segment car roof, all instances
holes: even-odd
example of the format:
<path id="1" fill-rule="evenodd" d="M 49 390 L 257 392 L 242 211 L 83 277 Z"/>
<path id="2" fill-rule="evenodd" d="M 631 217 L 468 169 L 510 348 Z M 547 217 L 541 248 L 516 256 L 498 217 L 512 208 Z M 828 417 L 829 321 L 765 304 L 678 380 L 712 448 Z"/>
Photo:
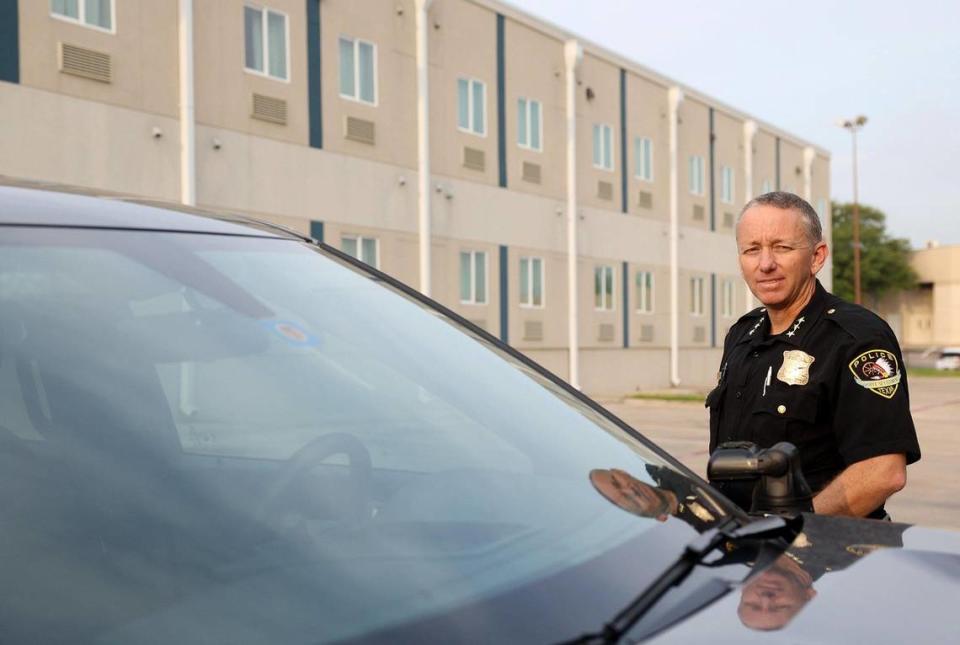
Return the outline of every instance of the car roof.
<path id="1" fill-rule="evenodd" d="M 11 178 L 0 176 L 0 226 L 33 226 L 122 229 L 200 233 L 309 239 L 304 236 L 275 224 L 240 215 L 216 212 L 180 204 L 81 188 Z"/>

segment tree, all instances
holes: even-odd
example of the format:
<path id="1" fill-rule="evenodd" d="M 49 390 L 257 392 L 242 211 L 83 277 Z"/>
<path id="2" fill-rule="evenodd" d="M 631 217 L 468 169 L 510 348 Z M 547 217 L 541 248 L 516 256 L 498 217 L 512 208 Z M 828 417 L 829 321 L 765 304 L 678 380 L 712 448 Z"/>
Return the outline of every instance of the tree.
<path id="1" fill-rule="evenodd" d="M 878 209 L 860 204 L 861 280 L 861 289 L 864 302 L 876 302 L 888 291 L 913 288 L 916 284 L 917 277 L 910 264 L 910 245 L 907 239 L 888 237 L 885 226 L 886 215 Z M 832 203 L 832 215 L 833 293 L 849 301 L 854 301 L 853 242 L 852 230 L 853 203 Z"/>

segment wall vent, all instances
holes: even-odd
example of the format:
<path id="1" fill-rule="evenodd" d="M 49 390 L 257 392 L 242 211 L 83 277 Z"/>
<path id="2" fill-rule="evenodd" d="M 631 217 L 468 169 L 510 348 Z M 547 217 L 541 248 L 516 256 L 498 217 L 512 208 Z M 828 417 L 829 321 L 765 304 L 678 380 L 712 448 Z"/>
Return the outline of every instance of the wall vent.
<path id="1" fill-rule="evenodd" d="M 645 324 L 640 326 L 640 331 L 639 342 L 653 342 L 654 338 L 654 326 L 651 324 Z"/>
<path id="2" fill-rule="evenodd" d="M 523 328 L 523 340 L 534 341 L 538 341 L 543 339 L 543 325 L 542 321 L 525 321 Z"/>
<path id="3" fill-rule="evenodd" d="M 695 326 L 693 329 L 693 342 L 697 343 L 701 343 L 705 342 L 706 338 L 705 327 L 703 326 Z"/>
<path id="4" fill-rule="evenodd" d="M 597 197 L 601 199 L 608 200 L 613 200 L 613 185 L 611 182 L 603 181 L 598 181 L 597 188 Z"/>
<path id="5" fill-rule="evenodd" d="M 60 72 L 110 84 L 112 80 L 112 65 L 111 56 L 108 54 L 60 42 Z"/>
<path id="6" fill-rule="evenodd" d="M 469 147 L 463 147 L 463 165 L 464 167 L 472 170 L 483 171 L 485 170 L 485 152 L 482 150 Z"/>
<path id="7" fill-rule="evenodd" d="M 653 196 L 651 192 L 647 191 L 640 191 L 638 199 L 638 206 L 642 208 L 649 209 L 653 209 Z"/>
<path id="8" fill-rule="evenodd" d="M 348 115 L 345 119 L 345 131 L 344 135 L 346 139 L 358 142 L 371 145 L 375 144 L 375 124 L 373 121 L 356 118 Z"/>
<path id="9" fill-rule="evenodd" d="M 253 96 L 251 116 L 256 119 L 282 125 L 287 125 L 287 103 L 285 100 L 254 93 Z"/>
<path id="10" fill-rule="evenodd" d="M 693 206 L 693 219 L 701 221 L 705 219 L 705 210 L 703 205 L 698 204 Z"/>
<path id="11" fill-rule="evenodd" d="M 598 341 L 609 342 L 614 340 L 615 328 L 613 324 L 607 323 L 603 323 L 598 326 L 598 333 L 597 337 Z"/>
<path id="12" fill-rule="evenodd" d="M 541 165 L 524 161 L 522 165 L 522 179 L 528 182 L 537 184 L 541 183 Z"/>
<path id="13" fill-rule="evenodd" d="M 723 226 L 725 227 L 732 228 L 734 225 L 734 214 L 730 212 L 723 212 Z"/>

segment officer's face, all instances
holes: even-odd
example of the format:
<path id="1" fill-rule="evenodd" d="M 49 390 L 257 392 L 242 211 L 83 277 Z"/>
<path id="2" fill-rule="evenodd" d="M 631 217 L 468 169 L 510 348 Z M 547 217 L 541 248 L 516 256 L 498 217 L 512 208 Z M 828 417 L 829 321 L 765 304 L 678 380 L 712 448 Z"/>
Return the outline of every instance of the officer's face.
<path id="1" fill-rule="evenodd" d="M 767 205 L 757 205 L 744 213 L 737 227 L 737 239 L 741 272 L 751 291 L 765 306 L 775 309 L 784 309 L 789 307 L 808 291 L 826 258 L 826 245 L 822 242 L 812 246 L 806 235 L 800 214 L 792 209 L 782 209 Z"/>

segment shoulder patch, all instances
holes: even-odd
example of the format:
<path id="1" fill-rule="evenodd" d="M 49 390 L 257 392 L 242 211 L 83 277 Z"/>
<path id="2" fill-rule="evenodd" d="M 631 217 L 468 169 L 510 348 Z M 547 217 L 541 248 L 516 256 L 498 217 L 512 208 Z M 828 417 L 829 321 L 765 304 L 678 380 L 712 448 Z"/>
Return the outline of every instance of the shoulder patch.
<path id="1" fill-rule="evenodd" d="M 849 368 L 856 384 L 886 399 L 891 399 L 896 393 L 902 376 L 896 355 L 891 351 L 883 349 L 872 349 L 860 354 L 849 363 Z"/>

